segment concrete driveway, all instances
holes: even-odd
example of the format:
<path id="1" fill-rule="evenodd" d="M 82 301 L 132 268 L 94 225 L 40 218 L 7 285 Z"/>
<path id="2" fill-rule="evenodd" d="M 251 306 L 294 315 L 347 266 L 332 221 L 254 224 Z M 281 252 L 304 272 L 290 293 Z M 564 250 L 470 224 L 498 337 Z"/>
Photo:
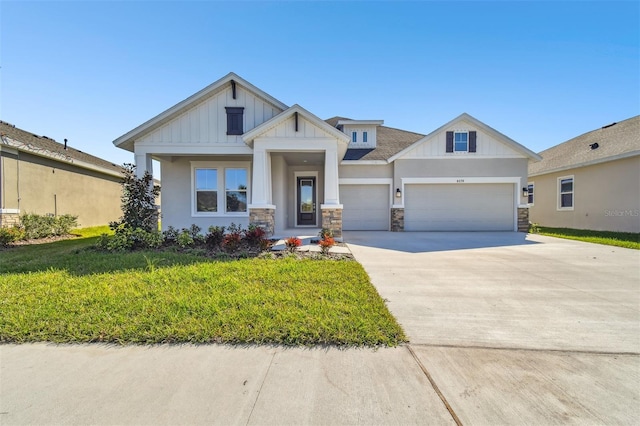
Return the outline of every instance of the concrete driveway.
<path id="1" fill-rule="evenodd" d="M 555 423 L 640 424 L 640 252 L 632 250 L 519 233 L 420 233 L 346 232 L 345 238 L 354 255 L 364 266 L 381 295 L 410 338 L 410 348 L 454 414 L 463 424 L 544 424 Z"/>

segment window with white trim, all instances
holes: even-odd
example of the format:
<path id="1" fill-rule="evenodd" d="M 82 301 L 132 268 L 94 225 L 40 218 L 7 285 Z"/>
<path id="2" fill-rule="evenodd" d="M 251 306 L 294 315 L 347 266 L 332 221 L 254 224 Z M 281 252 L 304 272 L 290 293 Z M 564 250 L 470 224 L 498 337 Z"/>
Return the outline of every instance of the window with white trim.
<path id="1" fill-rule="evenodd" d="M 358 132 L 354 131 L 352 133 L 352 142 L 357 142 L 357 133 Z"/>
<path id="2" fill-rule="evenodd" d="M 363 133 L 363 142 L 366 143 L 368 142 L 368 133 L 369 132 L 365 131 Z"/>
<path id="3" fill-rule="evenodd" d="M 243 168 L 227 168 L 225 171 L 225 184 L 226 206 L 226 212 L 230 213 L 247 212 L 247 169 Z"/>
<path id="4" fill-rule="evenodd" d="M 249 178 L 249 162 L 211 162 L 195 161 L 191 163 L 192 173 L 192 215 L 197 216 L 246 216 L 248 211 L 249 190 L 248 186 Z"/>
<path id="5" fill-rule="evenodd" d="M 533 205 L 534 203 L 534 183 L 528 183 L 527 189 L 527 193 L 528 201 L 527 201 L 529 205 Z"/>
<path id="6" fill-rule="evenodd" d="M 197 168 L 195 170 L 195 196 L 196 202 L 195 204 L 196 212 L 201 213 L 217 212 L 217 192 L 218 186 L 217 169 Z"/>
<path id="7" fill-rule="evenodd" d="M 466 132 L 454 132 L 454 151 L 457 152 L 468 152 L 468 133 Z"/>
<path id="8" fill-rule="evenodd" d="M 558 178 L 558 210 L 573 210 L 574 206 L 574 176 L 567 176 Z"/>

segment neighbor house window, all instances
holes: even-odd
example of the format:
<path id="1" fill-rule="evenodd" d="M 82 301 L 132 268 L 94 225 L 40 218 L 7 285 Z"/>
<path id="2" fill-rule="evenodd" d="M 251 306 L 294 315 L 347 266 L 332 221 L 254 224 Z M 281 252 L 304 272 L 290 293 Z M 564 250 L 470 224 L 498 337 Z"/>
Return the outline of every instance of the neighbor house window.
<path id="1" fill-rule="evenodd" d="M 225 183 L 226 205 L 226 213 L 247 212 L 247 169 L 241 168 L 227 168 L 225 171 Z"/>
<path id="2" fill-rule="evenodd" d="M 195 171 L 195 180 L 196 212 L 217 212 L 217 190 L 218 188 L 217 169 L 211 169 L 197 168 Z"/>
<path id="3" fill-rule="evenodd" d="M 454 148 L 455 152 L 468 152 L 468 133 L 466 132 L 454 132 Z"/>
<path id="4" fill-rule="evenodd" d="M 534 203 L 534 185 L 533 183 L 529 183 L 527 187 L 528 200 L 528 204 L 533 205 Z"/>
<path id="5" fill-rule="evenodd" d="M 572 210 L 574 206 L 574 179 L 572 175 L 568 177 L 564 177 L 558 178 L 558 192 L 559 196 L 558 205 L 559 209 L 565 209 Z"/>
<path id="6" fill-rule="evenodd" d="M 226 107 L 227 119 L 227 135 L 243 135 L 243 107 Z"/>
<path id="7" fill-rule="evenodd" d="M 352 142 L 355 142 L 353 143 L 357 142 L 357 132 L 353 131 L 355 132 L 352 132 Z"/>
<path id="8" fill-rule="evenodd" d="M 365 144 L 368 140 L 368 135 L 366 131 L 364 132 L 363 133 L 363 141 Z"/>

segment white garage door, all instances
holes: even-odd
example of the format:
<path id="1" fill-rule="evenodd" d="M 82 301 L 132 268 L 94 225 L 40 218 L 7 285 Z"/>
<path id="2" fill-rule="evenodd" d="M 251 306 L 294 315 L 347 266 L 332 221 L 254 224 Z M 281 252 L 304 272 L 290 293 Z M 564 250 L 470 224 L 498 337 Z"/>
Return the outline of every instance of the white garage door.
<path id="1" fill-rule="evenodd" d="M 340 185 L 340 200 L 343 205 L 343 230 L 389 230 L 390 222 L 389 216 L 390 212 L 389 201 L 390 193 L 390 189 L 389 185 L 383 184 L 377 185 Z"/>
<path id="2" fill-rule="evenodd" d="M 405 186 L 405 231 L 513 231 L 515 210 L 514 203 L 514 184 L 411 184 Z"/>

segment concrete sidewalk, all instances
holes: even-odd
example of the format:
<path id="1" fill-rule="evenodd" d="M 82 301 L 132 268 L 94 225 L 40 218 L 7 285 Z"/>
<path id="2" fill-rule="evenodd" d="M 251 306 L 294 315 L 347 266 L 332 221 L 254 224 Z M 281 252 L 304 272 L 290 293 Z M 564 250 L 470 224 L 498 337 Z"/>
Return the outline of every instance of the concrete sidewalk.
<path id="1" fill-rule="evenodd" d="M 115 425 L 210 424 L 274 425 L 279 424 L 456 424 L 406 347 L 378 349 L 294 349 L 262 346 L 236 347 L 217 345 L 189 345 L 131 346 L 26 344 L 0 346 L 0 425 L 37 424 L 43 425 L 76 424 Z"/>

